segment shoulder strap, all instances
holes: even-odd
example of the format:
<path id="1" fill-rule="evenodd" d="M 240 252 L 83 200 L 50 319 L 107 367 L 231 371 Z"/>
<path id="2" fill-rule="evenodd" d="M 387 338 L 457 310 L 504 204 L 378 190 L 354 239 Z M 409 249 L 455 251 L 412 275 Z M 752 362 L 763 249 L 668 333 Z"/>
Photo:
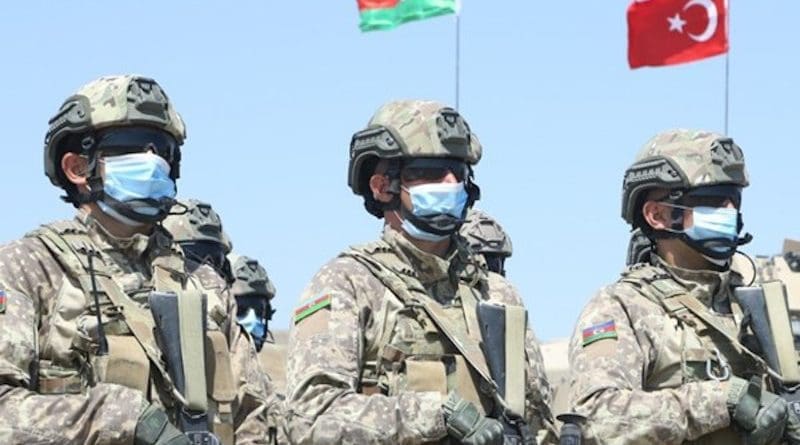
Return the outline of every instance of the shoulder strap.
<path id="1" fill-rule="evenodd" d="M 406 305 L 417 305 L 423 308 L 439 329 L 459 351 L 465 359 L 484 381 L 495 387 L 495 383 L 492 379 L 479 344 L 471 338 L 464 338 L 449 322 L 446 315 L 440 306 L 429 299 L 419 299 L 411 293 L 407 283 L 378 260 L 372 256 L 368 255 L 361 248 L 354 248 L 343 254 L 354 259 L 367 267 L 369 271 L 387 287 Z M 419 289 L 424 291 L 423 287 L 419 285 Z"/>
<path id="2" fill-rule="evenodd" d="M 678 317 L 681 312 L 688 311 L 697 317 L 707 326 L 714 331 L 723 336 L 736 351 L 752 359 L 761 370 L 769 373 L 774 376 L 779 375 L 771 369 L 761 357 L 751 351 L 745 346 L 733 335 L 709 312 L 709 308 L 705 305 L 693 294 L 667 275 L 657 275 L 652 273 L 640 277 L 649 287 L 652 293 L 642 292 L 644 296 L 659 304 L 666 309 L 670 316 Z M 635 280 L 629 280 L 625 274 L 622 281 L 640 284 Z M 631 278 L 635 277 L 635 273 L 630 274 Z"/>
<path id="3" fill-rule="evenodd" d="M 160 359 L 160 354 L 154 334 L 155 325 L 152 316 L 127 296 L 117 283 L 112 279 L 101 262 L 94 262 L 95 268 L 95 278 L 100 292 L 104 293 L 114 305 L 122 308 L 123 317 L 125 322 L 153 365 L 157 369 L 165 384 L 167 391 L 181 403 L 186 406 L 186 400 L 175 387 L 164 365 Z M 99 250 L 87 241 L 82 245 L 90 251 L 77 253 L 67 241 L 51 227 L 46 226 L 33 234 L 46 245 L 69 275 L 77 279 L 87 298 L 92 294 L 91 275 L 87 269 L 88 265 L 84 265 L 82 259 L 88 255 L 99 255 Z"/>
<path id="4" fill-rule="evenodd" d="M 739 352 L 751 358 L 765 371 L 769 368 L 765 361 L 760 357 L 741 344 L 737 338 L 729 333 L 709 312 L 708 308 L 693 295 L 690 293 L 684 293 L 673 298 L 699 318 L 708 326 L 720 334 Z"/>

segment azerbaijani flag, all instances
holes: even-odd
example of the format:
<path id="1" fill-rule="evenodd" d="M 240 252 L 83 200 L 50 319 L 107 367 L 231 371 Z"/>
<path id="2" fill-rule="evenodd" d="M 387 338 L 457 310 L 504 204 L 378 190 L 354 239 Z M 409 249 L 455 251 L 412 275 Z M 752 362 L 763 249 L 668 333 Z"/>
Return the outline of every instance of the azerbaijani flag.
<path id="1" fill-rule="evenodd" d="M 360 14 L 360 31 L 388 30 L 406 22 L 423 19 L 457 12 L 457 0 L 357 0 Z"/>

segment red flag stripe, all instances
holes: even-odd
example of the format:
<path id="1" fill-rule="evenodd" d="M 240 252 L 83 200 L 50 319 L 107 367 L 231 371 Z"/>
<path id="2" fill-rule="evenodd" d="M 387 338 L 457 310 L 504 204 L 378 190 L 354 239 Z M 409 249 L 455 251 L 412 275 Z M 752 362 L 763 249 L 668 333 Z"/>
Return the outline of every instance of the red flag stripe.
<path id="1" fill-rule="evenodd" d="M 358 5 L 359 11 L 374 9 L 380 9 L 393 8 L 397 6 L 401 0 L 358 0 Z"/>

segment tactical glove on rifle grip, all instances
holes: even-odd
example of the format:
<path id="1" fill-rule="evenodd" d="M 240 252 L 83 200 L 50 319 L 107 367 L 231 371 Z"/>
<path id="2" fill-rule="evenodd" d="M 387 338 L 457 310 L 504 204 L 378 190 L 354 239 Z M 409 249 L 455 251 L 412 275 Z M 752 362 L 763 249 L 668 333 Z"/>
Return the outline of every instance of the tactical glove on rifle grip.
<path id="1" fill-rule="evenodd" d="M 776 395 L 762 390 L 759 378 L 755 377 L 749 381 L 734 376 L 728 382 L 728 388 L 727 403 L 731 418 L 742 430 L 744 442 L 748 445 L 764 445 L 777 442 L 783 435 L 788 419 L 787 403 Z"/>
<path id="2" fill-rule="evenodd" d="M 179 430 L 171 424 L 165 412 L 159 408 L 152 405 L 149 405 L 138 419 L 135 431 L 134 445 L 192 445 L 190 440 Z"/>
<path id="3" fill-rule="evenodd" d="M 463 399 L 456 392 L 451 392 L 443 407 L 445 422 L 449 435 L 464 444 L 471 445 L 501 445 L 504 440 L 504 427 L 499 421 L 481 415 L 475 405 Z"/>

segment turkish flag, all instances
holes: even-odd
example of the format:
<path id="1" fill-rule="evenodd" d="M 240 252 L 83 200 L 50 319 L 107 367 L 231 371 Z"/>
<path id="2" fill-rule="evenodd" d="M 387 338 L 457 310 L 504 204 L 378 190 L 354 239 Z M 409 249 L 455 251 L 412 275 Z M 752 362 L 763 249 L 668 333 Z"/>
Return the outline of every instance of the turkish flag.
<path id="1" fill-rule="evenodd" d="M 635 0 L 629 7 L 627 12 L 628 30 L 628 59 L 630 67 L 673 65 L 692 61 L 721 54 L 728 51 L 727 23 L 727 0 Z"/>

